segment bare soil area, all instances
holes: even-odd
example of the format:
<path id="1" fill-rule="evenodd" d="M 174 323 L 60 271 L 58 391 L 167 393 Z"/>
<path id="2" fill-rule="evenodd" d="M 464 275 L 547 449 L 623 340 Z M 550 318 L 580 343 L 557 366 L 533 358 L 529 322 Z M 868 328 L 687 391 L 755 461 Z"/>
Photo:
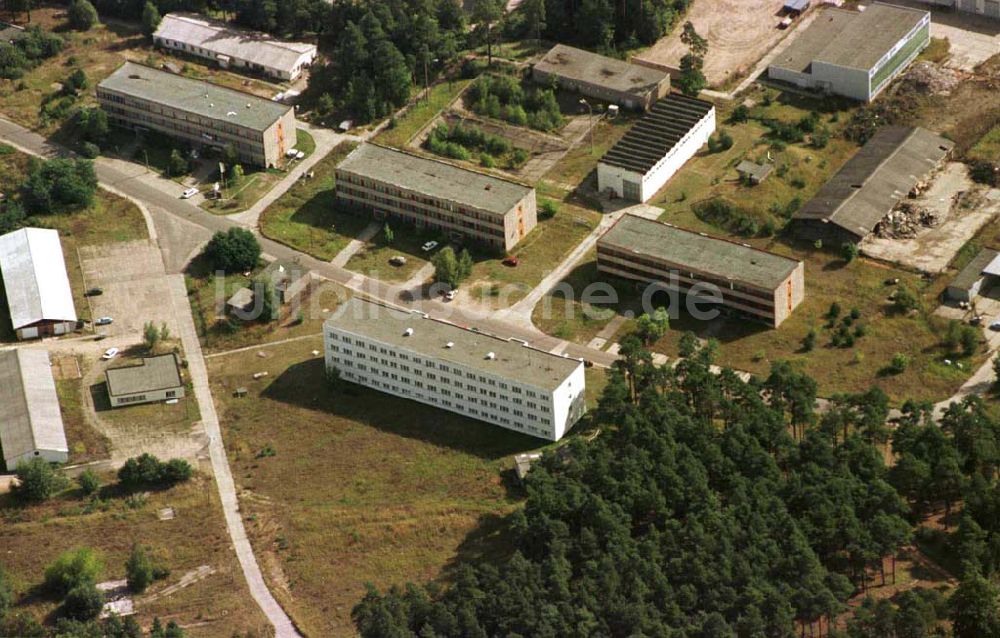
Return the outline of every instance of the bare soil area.
<path id="1" fill-rule="evenodd" d="M 784 0 L 707 0 L 693 3 L 687 17 L 694 25 L 698 33 L 708 40 L 709 49 L 705 59 L 704 72 L 710 86 L 719 87 L 747 74 L 759 60 L 771 50 L 789 31 L 778 29 Z M 646 51 L 636 56 L 636 60 L 678 69 L 682 57 L 688 52 L 687 46 L 680 41 L 681 29 L 677 28 Z"/>

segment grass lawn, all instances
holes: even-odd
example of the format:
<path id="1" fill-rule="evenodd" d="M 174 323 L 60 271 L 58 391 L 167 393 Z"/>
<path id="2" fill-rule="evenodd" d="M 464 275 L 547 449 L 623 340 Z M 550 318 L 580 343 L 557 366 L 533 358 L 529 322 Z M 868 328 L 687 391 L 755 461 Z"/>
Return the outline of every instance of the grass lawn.
<path id="1" fill-rule="evenodd" d="M 597 225 L 601 217 L 599 213 L 562 199 L 566 195 L 552 188 L 545 192 L 558 204 L 559 210 L 553 218 L 541 221 L 510 253 L 518 258 L 519 264 L 515 267 L 504 266 L 500 258 L 472 253 L 475 261 L 472 273 L 465 286 L 472 286 L 476 295 L 485 301 L 491 298 L 492 304 L 499 300 L 502 305 L 511 305 L 520 300 L 565 258 Z"/>
<path id="2" fill-rule="evenodd" d="M 334 192 L 336 165 L 356 146 L 352 143 L 341 143 L 314 166 L 315 178 L 308 180 L 300 180 L 292 186 L 263 212 L 260 219 L 261 233 L 270 239 L 278 241 L 323 260 L 331 260 L 369 223 L 368 218 L 339 211 Z"/>
<path id="3" fill-rule="evenodd" d="M 269 625 L 250 596 L 225 529 L 216 490 L 210 478 L 198 475 L 188 483 L 127 501 L 113 486 L 103 488 L 100 499 L 91 504 L 73 487 L 47 503 L 21 508 L 7 495 L 0 496 L 0 523 L 5 531 L 2 564 L 17 597 L 12 611 L 28 613 L 43 621 L 58 605 L 36 589 L 43 579 L 44 568 L 62 552 L 79 547 L 91 547 L 101 554 L 105 568 L 101 580 L 125 579 L 124 564 L 133 543 L 145 544 L 161 564 L 170 570 L 170 576 L 152 586 L 145 596 L 135 602 L 139 622 L 147 627 L 154 616 L 180 623 L 191 638 L 230 638 L 235 632 L 269 636 Z M 170 595 L 150 600 L 167 586 L 176 584 L 185 573 L 207 564 L 216 572 Z M 173 520 L 159 521 L 155 512 L 164 507 L 173 507 L 177 515 Z M 102 475 L 102 482 L 110 483 L 114 478 Z"/>
<path id="4" fill-rule="evenodd" d="M 575 188 L 594 171 L 600 158 L 627 132 L 636 121 L 637 117 L 624 113 L 614 119 L 602 118 L 593 128 L 593 149 L 590 134 L 582 138 L 578 144 L 569 150 L 565 156 L 545 175 L 545 179 L 563 188 L 571 189 Z"/>
<path id="5" fill-rule="evenodd" d="M 421 251 L 421 246 L 428 240 L 442 240 L 440 233 L 402 225 L 390 226 L 394 235 L 392 244 L 386 244 L 382 229 L 357 253 L 347 262 L 346 267 L 351 270 L 386 281 L 399 282 L 406 281 L 428 263 L 428 254 Z M 393 266 L 388 261 L 395 256 L 404 256 L 407 262 L 401 266 Z"/>
<path id="6" fill-rule="evenodd" d="M 81 379 L 61 379 L 56 381 L 56 386 L 66 437 L 69 444 L 70 454 L 69 464 L 79 464 L 109 457 L 109 441 L 105 436 L 92 427 L 85 417 L 85 408 L 82 401 Z"/>
<path id="7" fill-rule="evenodd" d="M 511 481 L 512 454 L 543 447 L 544 441 L 494 427 L 458 415 L 362 388 L 336 392 L 325 381 L 322 358 L 310 353 L 323 347 L 321 337 L 267 350 L 267 359 L 251 351 L 209 359 L 209 371 L 235 479 L 242 494 L 240 506 L 258 557 L 273 592 L 308 636 L 354 636 L 349 613 L 363 594 L 366 581 L 384 589 L 391 584 L 444 577 L 460 561 L 505 557 L 510 548 L 497 532 L 499 520 L 517 507 L 521 494 Z M 232 392 L 239 386 L 249 387 L 249 396 L 235 399 Z M 267 370 L 271 375 L 255 382 L 250 371 Z"/>
<path id="8" fill-rule="evenodd" d="M 471 80 L 457 80 L 453 81 L 443 81 L 431 87 L 429 99 L 421 100 L 410 107 L 405 114 L 392 125 L 386 128 L 372 140 L 380 144 L 401 148 L 442 110 L 448 106 L 468 85 Z"/>
<path id="9" fill-rule="evenodd" d="M 307 158 L 312 155 L 316 148 L 316 144 L 314 138 L 309 132 L 302 128 L 296 128 L 296 143 L 295 148 L 299 151 L 303 152 Z"/>
<path id="10" fill-rule="evenodd" d="M 969 151 L 968 156 L 972 159 L 992 161 L 1000 161 L 1000 124 L 993 128 L 976 143 Z"/>

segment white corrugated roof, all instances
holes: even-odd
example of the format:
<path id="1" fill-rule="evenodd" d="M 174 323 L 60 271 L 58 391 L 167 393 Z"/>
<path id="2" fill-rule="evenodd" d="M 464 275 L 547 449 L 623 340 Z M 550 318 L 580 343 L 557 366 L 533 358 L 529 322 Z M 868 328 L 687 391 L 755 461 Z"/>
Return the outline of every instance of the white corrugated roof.
<path id="1" fill-rule="evenodd" d="M 69 453 L 55 385 L 47 351 L 35 349 L 18 349 L 0 352 L 0 445 L 9 470 L 10 461 L 30 454 L 37 450 Z"/>
<path id="2" fill-rule="evenodd" d="M 1000 276 L 1000 255 L 991 260 L 989 264 L 982 270 L 982 274 L 987 274 L 993 276 Z"/>
<path id="3" fill-rule="evenodd" d="M 311 58 L 316 56 L 316 45 L 276 40 L 265 34 L 235 28 L 226 23 L 212 20 L 196 14 L 180 13 L 170 13 L 164 16 L 153 37 L 166 39 L 205 49 L 214 53 L 291 73 L 303 55 L 309 54 Z"/>
<path id="4" fill-rule="evenodd" d="M 33 228 L 25 228 L 0 236 L 0 268 L 14 330 L 45 320 L 58 321 L 77 321 L 77 316 L 57 230 Z"/>

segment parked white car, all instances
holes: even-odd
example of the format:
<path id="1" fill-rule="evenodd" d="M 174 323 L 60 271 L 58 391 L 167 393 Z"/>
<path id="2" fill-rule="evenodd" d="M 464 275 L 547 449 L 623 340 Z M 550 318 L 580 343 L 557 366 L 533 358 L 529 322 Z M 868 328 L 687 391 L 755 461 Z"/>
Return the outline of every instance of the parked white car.
<path id="1" fill-rule="evenodd" d="M 104 360 L 110 360 L 114 358 L 119 354 L 120 350 L 117 348 L 112 347 L 105 351 L 101 358 Z"/>
<path id="2" fill-rule="evenodd" d="M 188 188 L 181 194 L 181 199 L 188 199 L 199 193 L 198 189 L 194 188 Z"/>
<path id="3" fill-rule="evenodd" d="M 109 325 L 113 323 L 113 318 L 109 316 L 99 317 L 95 322 L 95 325 L 100 326 Z"/>
<path id="4" fill-rule="evenodd" d="M 438 245 L 438 241 L 428 241 L 422 245 L 422 251 L 429 252 L 435 249 Z"/>
<path id="5" fill-rule="evenodd" d="M 455 297 L 457 293 L 457 290 L 453 289 L 444 294 L 444 299 L 447 301 L 452 301 Z"/>
<path id="6" fill-rule="evenodd" d="M 992 330 L 996 331 L 1000 331 L 1000 319 L 999 319 L 992 322 L 989 327 Z"/>

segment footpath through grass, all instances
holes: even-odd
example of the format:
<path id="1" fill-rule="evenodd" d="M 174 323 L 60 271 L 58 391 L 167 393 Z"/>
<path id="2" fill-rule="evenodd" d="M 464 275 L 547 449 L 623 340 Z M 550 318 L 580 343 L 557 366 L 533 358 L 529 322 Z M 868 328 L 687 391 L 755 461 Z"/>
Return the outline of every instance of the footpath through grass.
<path id="1" fill-rule="evenodd" d="M 401 148 L 442 110 L 448 106 L 468 85 L 471 80 L 447 80 L 432 86 L 428 98 L 419 100 L 408 109 L 405 114 L 375 137 L 374 141 L 380 144 Z"/>

